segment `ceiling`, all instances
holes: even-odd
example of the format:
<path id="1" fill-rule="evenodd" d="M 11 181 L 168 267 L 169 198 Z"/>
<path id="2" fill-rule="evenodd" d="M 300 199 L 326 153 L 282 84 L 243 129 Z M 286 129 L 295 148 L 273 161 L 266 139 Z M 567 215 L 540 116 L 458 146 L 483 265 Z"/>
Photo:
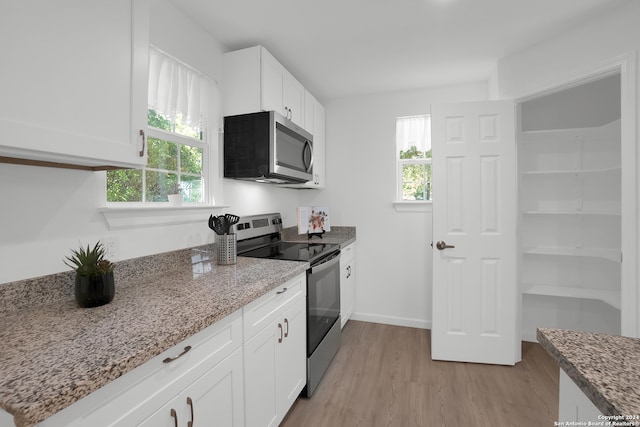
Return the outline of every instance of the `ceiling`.
<path id="1" fill-rule="evenodd" d="M 268 49 L 307 89 L 322 101 L 333 98 L 371 93 L 484 81 L 488 78 L 498 60 L 559 33 L 585 20 L 593 18 L 627 0 L 247 0 L 169 0 L 172 4 L 200 25 L 229 51 L 260 44 Z"/>

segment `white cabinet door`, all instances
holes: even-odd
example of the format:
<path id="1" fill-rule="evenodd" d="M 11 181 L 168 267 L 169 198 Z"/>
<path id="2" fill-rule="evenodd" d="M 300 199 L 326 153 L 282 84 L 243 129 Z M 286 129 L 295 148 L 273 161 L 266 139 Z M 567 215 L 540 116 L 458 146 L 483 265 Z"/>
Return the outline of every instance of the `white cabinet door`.
<path id="1" fill-rule="evenodd" d="M 237 51 L 226 53 L 224 57 L 224 79 L 225 83 L 224 106 L 224 112 L 225 116 L 273 110 L 288 118 L 298 125 L 304 127 L 305 115 L 305 89 L 263 46 L 255 46 Z"/>
<path id="2" fill-rule="evenodd" d="M 285 70 L 275 58 L 269 54 L 263 47 L 261 50 L 261 61 L 262 83 L 261 88 L 262 110 L 267 111 L 275 111 L 286 117 L 286 112 L 284 109 L 284 95 L 283 91 Z"/>
<path id="3" fill-rule="evenodd" d="M 313 180 L 300 184 L 287 184 L 282 186 L 290 188 L 313 188 L 320 189 L 325 187 L 326 174 L 325 159 L 325 108 L 307 91 L 305 91 L 305 104 L 304 111 L 305 115 L 304 124 L 304 128 L 313 135 Z"/>
<path id="4" fill-rule="evenodd" d="M 244 345 L 245 387 L 245 417 L 247 427 L 264 427 L 277 425 L 277 412 L 278 408 L 276 388 L 277 380 L 277 347 L 282 328 L 276 323 L 268 326 L 247 342 Z"/>
<path id="5" fill-rule="evenodd" d="M 247 427 L 278 426 L 306 384 L 306 301 L 302 294 L 280 308 L 278 317 L 244 344 L 245 394 L 245 418 Z"/>
<path id="6" fill-rule="evenodd" d="M 285 312 L 282 319 L 283 335 L 282 341 L 278 347 L 278 353 L 277 386 L 276 393 L 278 397 L 280 420 L 288 411 L 306 384 L 306 303 L 304 299 L 299 299 L 289 310 Z"/>
<path id="7" fill-rule="evenodd" d="M 355 300 L 355 243 L 353 243 L 341 250 L 340 266 L 341 272 L 341 280 L 340 284 L 341 288 L 341 327 L 343 327 L 350 318 L 354 310 Z"/>
<path id="8" fill-rule="evenodd" d="M 192 425 L 198 425 L 228 427 L 240 427 L 244 426 L 242 382 L 242 352 L 239 348 L 234 353 L 205 374 L 194 383 L 148 418 L 138 425 L 142 427 L 170 427 Z"/>
<path id="9" fill-rule="evenodd" d="M 181 394 L 188 407 L 187 418 L 194 426 L 198 425 L 226 427 L 244 427 L 243 375 L 243 367 L 242 350 L 238 350 L 202 377 Z"/>
<path id="10" fill-rule="evenodd" d="M 495 101 L 432 106 L 433 182 L 439 196 L 433 205 L 433 298 L 432 359 L 513 365 L 520 360 L 519 299 L 516 276 L 516 219 L 515 120 L 513 101 Z"/>
<path id="11" fill-rule="evenodd" d="M 309 94 L 308 95 L 314 100 L 311 102 L 313 110 L 313 129 L 311 132 L 313 136 L 313 180 L 304 184 L 307 186 L 313 188 L 324 188 L 326 179 L 325 175 L 326 171 L 325 162 L 325 110 L 323 106 Z"/>
<path id="12" fill-rule="evenodd" d="M 265 48 L 261 48 L 262 91 L 262 110 L 267 111 L 273 110 L 288 118 L 298 125 L 303 126 L 304 122 L 304 88 Z"/>
<path id="13" fill-rule="evenodd" d="M 146 128 L 148 55 L 148 0 L 119 0 L 99 2 L 30 0 L 6 3 L 0 15 L 0 49 L 4 63 L 0 70 L 0 157 L 5 157 L 63 163 L 98 168 L 109 165 L 133 166 L 146 164 L 140 131 Z"/>
<path id="14" fill-rule="evenodd" d="M 167 403 L 148 418 L 138 425 L 140 427 L 174 427 L 183 423 L 183 417 L 180 416 L 175 408 L 178 404 L 179 396 Z"/>
<path id="15" fill-rule="evenodd" d="M 602 413 L 589 399 L 563 370 L 564 369 L 560 369 L 559 382 L 559 414 L 558 419 L 564 421 L 574 421 L 584 423 L 592 422 L 592 425 L 607 425 L 597 423 L 602 421 Z M 584 424 L 575 424 L 578 425 L 586 425 Z"/>
<path id="16" fill-rule="evenodd" d="M 304 109 L 305 103 L 304 99 L 305 93 L 304 87 L 289 73 L 285 71 L 283 78 L 283 107 L 286 116 L 288 114 L 289 119 L 300 126 L 303 126 L 304 122 Z"/>

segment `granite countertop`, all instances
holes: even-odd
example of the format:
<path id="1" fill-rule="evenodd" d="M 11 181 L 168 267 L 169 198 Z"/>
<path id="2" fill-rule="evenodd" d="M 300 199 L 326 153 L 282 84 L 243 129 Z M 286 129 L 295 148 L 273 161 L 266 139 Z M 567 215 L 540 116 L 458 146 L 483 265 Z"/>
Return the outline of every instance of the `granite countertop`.
<path id="1" fill-rule="evenodd" d="M 69 289 L 68 276 L 66 281 L 52 276 L 27 283 L 0 284 L 0 325 L 0 361 L 0 407 L 12 414 L 18 426 L 29 426 L 41 421 L 191 336 L 308 269 L 309 263 L 237 257 L 237 264 L 225 266 L 215 264 L 213 252 L 196 248 L 173 252 L 167 268 L 167 259 L 131 260 L 116 268 L 116 296 L 110 304 L 90 309 L 78 308 Z M 40 295 L 60 293 L 65 297 L 41 301 L 36 305 L 23 303 L 25 298 L 32 298 L 48 286 L 54 290 Z M 56 280 L 64 283 L 64 291 L 57 290 Z M 18 307 L 20 301 L 26 306 Z"/>
<path id="2" fill-rule="evenodd" d="M 604 415 L 640 415 L 640 366 L 640 339 L 604 334 L 548 328 L 538 328 L 537 337 L 539 342 L 573 381 Z"/>
<path id="3" fill-rule="evenodd" d="M 321 239 L 319 236 L 313 236 L 310 240 L 307 234 L 298 234 L 298 230 L 297 227 L 289 227 L 282 230 L 282 238 L 284 241 L 297 242 L 303 242 L 326 243 L 339 244 L 341 249 L 352 243 L 356 240 L 356 227 L 342 226 L 333 226 L 330 231 L 323 234 Z"/>

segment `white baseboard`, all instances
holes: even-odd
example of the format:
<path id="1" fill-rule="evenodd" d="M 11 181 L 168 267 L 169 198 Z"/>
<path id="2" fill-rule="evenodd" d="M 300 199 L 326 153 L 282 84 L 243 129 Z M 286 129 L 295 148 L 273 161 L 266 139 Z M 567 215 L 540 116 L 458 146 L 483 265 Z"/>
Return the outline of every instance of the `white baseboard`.
<path id="1" fill-rule="evenodd" d="M 394 316 L 389 316 L 367 313 L 353 313 L 350 318 L 352 320 L 384 324 L 424 329 L 431 329 L 431 322 L 424 319 L 403 318 Z"/>
<path id="2" fill-rule="evenodd" d="M 538 332 L 534 331 L 522 331 L 521 336 L 521 340 L 524 341 L 537 343 L 538 342 L 536 333 Z"/>
<path id="3" fill-rule="evenodd" d="M 352 320 L 400 326 L 417 328 L 422 329 L 431 329 L 432 325 L 430 320 L 406 318 L 368 313 L 353 313 L 350 318 Z M 521 340 L 529 342 L 538 343 L 536 331 L 525 331 L 523 330 L 521 334 Z"/>

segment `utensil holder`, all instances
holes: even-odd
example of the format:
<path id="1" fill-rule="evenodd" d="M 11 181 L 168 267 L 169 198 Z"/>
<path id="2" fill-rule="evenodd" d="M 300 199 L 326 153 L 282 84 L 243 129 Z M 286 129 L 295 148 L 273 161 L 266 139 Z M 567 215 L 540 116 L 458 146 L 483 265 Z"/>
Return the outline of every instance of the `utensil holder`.
<path id="1" fill-rule="evenodd" d="M 220 235 L 216 234 L 215 238 L 217 261 L 218 264 L 223 265 L 230 265 L 236 263 L 237 252 L 236 239 L 236 234 L 230 234 Z"/>

